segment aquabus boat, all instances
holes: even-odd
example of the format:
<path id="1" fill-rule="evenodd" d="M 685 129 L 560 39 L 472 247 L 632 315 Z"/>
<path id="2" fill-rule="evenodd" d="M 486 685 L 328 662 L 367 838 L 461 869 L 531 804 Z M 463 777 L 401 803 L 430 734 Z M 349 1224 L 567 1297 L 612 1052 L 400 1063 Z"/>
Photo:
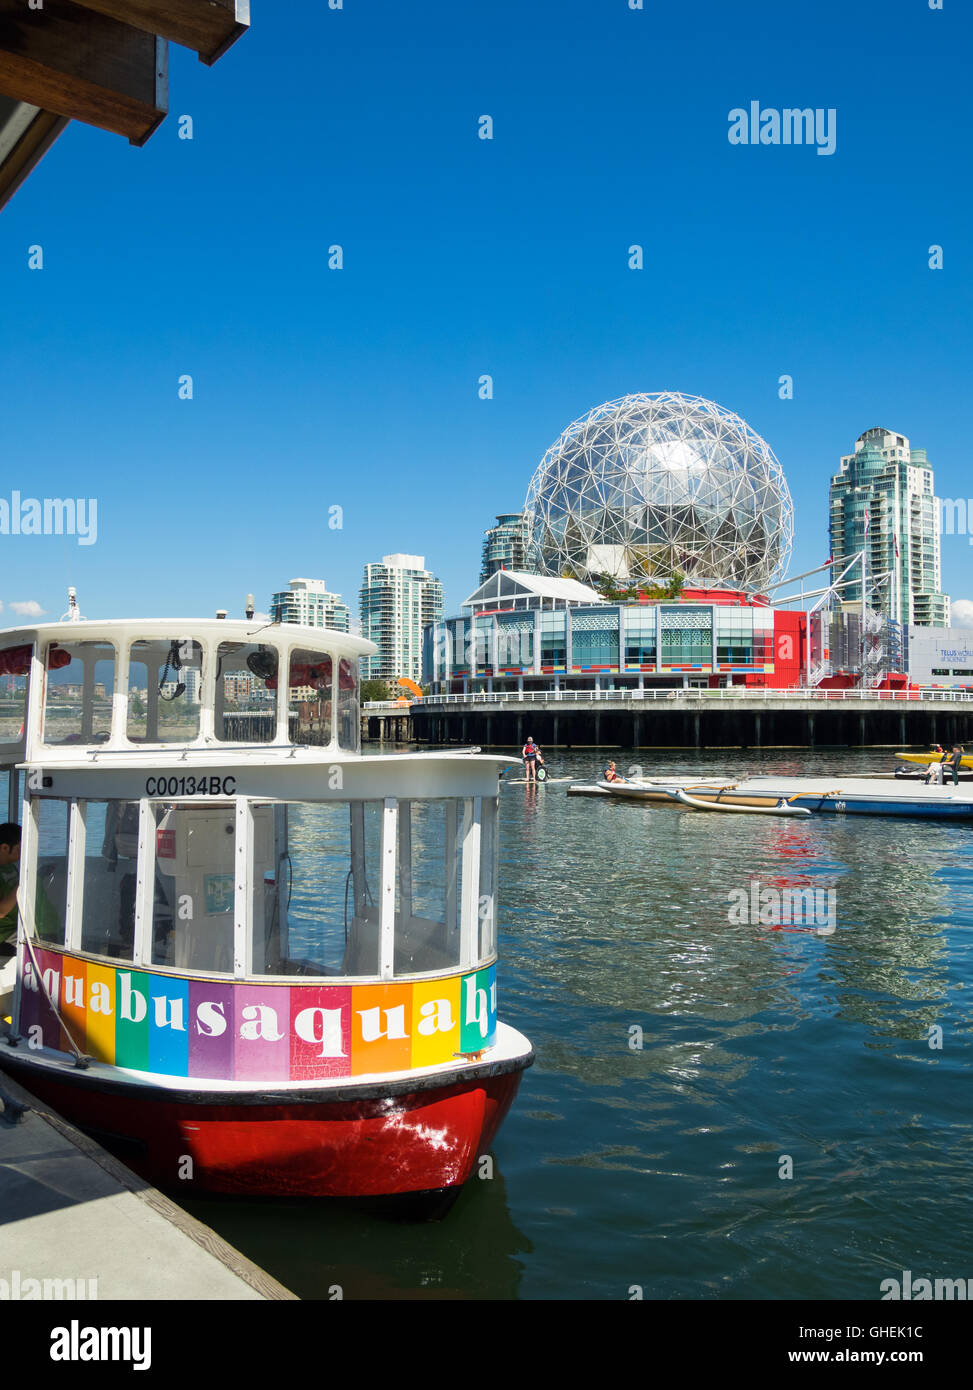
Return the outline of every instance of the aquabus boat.
<path id="1" fill-rule="evenodd" d="M 190 1192 L 404 1199 L 433 1212 L 454 1197 L 492 1141 L 534 1055 L 527 1039 L 497 1018 L 497 827 L 499 772 L 509 759 L 458 753 L 361 756 L 358 659 L 376 649 L 356 636 L 314 628 L 217 619 L 210 621 L 72 621 L 0 632 L 0 764 L 10 773 L 10 819 L 22 821 L 16 981 L 0 1066 L 158 1185 Z"/>

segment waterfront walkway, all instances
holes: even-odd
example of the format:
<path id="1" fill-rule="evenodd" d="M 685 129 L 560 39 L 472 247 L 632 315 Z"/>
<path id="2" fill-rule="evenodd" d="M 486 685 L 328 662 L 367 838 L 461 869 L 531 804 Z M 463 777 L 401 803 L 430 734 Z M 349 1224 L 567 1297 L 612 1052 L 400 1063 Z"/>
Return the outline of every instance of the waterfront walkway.
<path id="1" fill-rule="evenodd" d="M 720 689 L 535 690 L 429 695 L 409 707 L 409 737 L 419 742 L 517 746 L 530 732 L 542 745 L 671 748 L 739 747 L 900 746 L 973 741 L 973 694 L 963 691 L 793 688 L 789 689 L 733 687 Z M 366 704 L 367 734 L 374 738 L 382 712 L 372 715 Z"/>
<path id="2" fill-rule="evenodd" d="M 295 1296 L 211 1231 L 137 1176 L 0 1070 L 0 1095 L 5 1105 L 0 1120 L 0 1297 L 18 1299 L 39 1297 L 141 1300 L 289 1300 Z M 16 1105 L 30 1107 L 16 1119 Z"/>

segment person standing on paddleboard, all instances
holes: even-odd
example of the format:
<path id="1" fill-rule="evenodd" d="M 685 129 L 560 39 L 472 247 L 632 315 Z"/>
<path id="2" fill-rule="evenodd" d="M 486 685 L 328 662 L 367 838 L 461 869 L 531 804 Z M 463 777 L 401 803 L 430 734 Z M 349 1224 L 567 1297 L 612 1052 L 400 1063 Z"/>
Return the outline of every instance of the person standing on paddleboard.
<path id="1" fill-rule="evenodd" d="M 536 780 L 536 771 L 538 763 L 543 764 L 543 760 L 539 748 L 533 741 L 532 737 L 528 735 L 528 739 L 522 750 L 522 757 L 524 761 L 526 778 L 528 782 Z"/>

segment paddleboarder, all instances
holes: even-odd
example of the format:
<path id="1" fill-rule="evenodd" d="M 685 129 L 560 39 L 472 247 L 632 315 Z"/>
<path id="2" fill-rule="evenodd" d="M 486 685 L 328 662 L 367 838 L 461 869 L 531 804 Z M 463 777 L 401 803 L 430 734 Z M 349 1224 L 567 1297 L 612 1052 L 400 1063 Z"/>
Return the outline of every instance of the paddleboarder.
<path id="1" fill-rule="evenodd" d="M 522 757 L 524 761 L 526 780 L 530 782 L 536 780 L 536 772 L 538 764 L 543 765 L 543 760 L 539 748 L 534 742 L 530 734 L 522 750 Z"/>

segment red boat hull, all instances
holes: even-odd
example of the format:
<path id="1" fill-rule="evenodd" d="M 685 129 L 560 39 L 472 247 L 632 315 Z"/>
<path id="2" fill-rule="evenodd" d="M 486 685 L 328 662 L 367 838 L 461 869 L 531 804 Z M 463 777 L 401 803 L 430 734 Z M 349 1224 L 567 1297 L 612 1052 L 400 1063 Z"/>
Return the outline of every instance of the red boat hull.
<path id="1" fill-rule="evenodd" d="M 262 1196 L 369 1198 L 458 1190 L 471 1175 L 480 1155 L 487 1151 L 517 1091 L 527 1058 L 516 1068 L 432 1085 L 429 1077 L 410 1091 L 405 1082 L 353 1096 L 347 1089 L 332 1099 L 307 1091 L 294 1098 L 280 1094 L 228 1098 L 225 1094 L 180 1094 L 150 1086 L 112 1085 L 80 1071 L 63 1076 L 7 1053 L 1 1062 L 31 1093 L 120 1156 L 127 1165 L 156 1186 L 186 1192 Z"/>

